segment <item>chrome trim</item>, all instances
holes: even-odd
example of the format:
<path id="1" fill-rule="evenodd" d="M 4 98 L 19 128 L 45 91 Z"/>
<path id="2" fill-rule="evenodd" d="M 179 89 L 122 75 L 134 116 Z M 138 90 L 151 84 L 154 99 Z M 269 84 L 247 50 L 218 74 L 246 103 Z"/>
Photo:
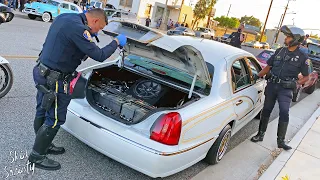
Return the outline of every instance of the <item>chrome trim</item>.
<path id="1" fill-rule="evenodd" d="M 218 135 L 205 141 L 191 147 L 183 149 L 178 151 L 172 152 L 162 152 L 158 150 L 154 149 L 139 143 L 131 140 L 121 135 L 110 130 L 100 126 L 101 125 L 96 124 L 85 118 L 81 116 L 77 113 L 72 110 L 68 109 L 69 113 L 70 112 L 81 119 L 102 130 L 106 132 L 116 136 L 122 140 L 126 142 L 139 148 L 157 155 L 164 156 L 170 156 L 180 154 L 189 151 L 206 143 L 217 138 L 218 136 Z"/>

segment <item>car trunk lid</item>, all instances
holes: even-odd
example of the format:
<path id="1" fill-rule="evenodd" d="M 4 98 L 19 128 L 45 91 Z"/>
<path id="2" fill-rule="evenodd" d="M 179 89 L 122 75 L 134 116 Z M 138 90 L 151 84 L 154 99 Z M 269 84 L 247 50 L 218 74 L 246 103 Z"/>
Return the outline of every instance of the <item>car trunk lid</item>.
<path id="1" fill-rule="evenodd" d="M 210 86 L 211 84 L 209 73 L 206 64 L 200 51 L 190 45 L 186 45 L 182 42 L 171 37 L 149 28 L 134 23 L 128 22 L 112 21 L 102 30 L 106 34 L 114 37 L 120 34 L 125 34 L 128 39 L 128 43 L 125 49 L 130 49 L 131 44 L 141 43 L 147 46 L 153 46 L 167 51 L 171 53 L 178 51 L 183 49 L 189 52 L 193 52 L 193 58 L 187 57 L 187 55 L 185 59 L 179 61 L 175 61 L 170 59 L 163 59 L 157 58 L 156 60 L 162 63 L 181 70 L 185 71 L 192 76 L 197 78 L 197 79 Z"/>

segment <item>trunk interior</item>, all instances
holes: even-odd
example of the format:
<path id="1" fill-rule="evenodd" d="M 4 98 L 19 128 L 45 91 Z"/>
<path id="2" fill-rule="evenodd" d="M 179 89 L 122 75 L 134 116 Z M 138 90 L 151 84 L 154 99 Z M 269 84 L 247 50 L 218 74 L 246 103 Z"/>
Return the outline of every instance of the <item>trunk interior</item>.
<path id="1" fill-rule="evenodd" d="M 155 112 L 170 109 L 178 109 L 191 103 L 200 97 L 194 94 L 189 100 L 188 98 L 188 92 L 184 92 L 164 84 L 147 76 L 138 74 L 125 68 L 120 69 L 116 66 L 110 66 L 105 68 L 94 70 L 93 73 L 88 82 L 86 95 L 89 103 L 92 106 L 101 113 L 107 116 L 126 124 L 134 124 L 142 121 L 147 117 Z"/>

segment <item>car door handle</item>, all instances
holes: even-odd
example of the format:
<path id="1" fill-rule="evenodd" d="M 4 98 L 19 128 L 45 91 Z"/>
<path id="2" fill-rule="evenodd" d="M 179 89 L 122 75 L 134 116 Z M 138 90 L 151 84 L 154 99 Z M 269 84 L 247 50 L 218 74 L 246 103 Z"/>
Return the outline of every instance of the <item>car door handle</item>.
<path id="1" fill-rule="evenodd" d="M 259 89 L 258 94 L 262 93 L 262 90 L 260 90 Z"/>
<path id="2" fill-rule="evenodd" d="M 240 100 L 236 102 L 236 106 L 238 106 L 243 103 L 243 100 Z"/>

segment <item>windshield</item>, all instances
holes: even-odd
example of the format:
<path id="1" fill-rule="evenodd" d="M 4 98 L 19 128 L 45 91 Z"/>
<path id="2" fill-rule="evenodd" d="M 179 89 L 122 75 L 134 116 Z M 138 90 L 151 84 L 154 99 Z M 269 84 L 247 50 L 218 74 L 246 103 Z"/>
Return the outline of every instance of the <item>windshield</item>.
<path id="1" fill-rule="evenodd" d="M 231 35 L 229 34 L 224 34 L 223 38 L 224 37 L 227 38 Z"/>
<path id="2" fill-rule="evenodd" d="M 197 30 L 198 31 L 204 32 L 205 30 L 205 28 L 198 27 Z"/>
<path id="3" fill-rule="evenodd" d="M 319 56 L 320 56 L 320 49 L 319 45 L 309 44 L 308 46 L 308 50 L 309 52 L 308 53 L 312 55 Z"/>
<path id="4" fill-rule="evenodd" d="M 182 31 L 183 31 L 187 28 L 182 27 L 178 27 L 176 28 L 175 29 L 175 30 Z"/>
<path id="5" fill-rule="evenodd" d="M 131 54 L 125 57 L 125 66 L 136 69 L 137 70 L 146 74 L 152 75 L 162 78 L 160 79 L 165 79 L 166 81 L 170 81 L 173 83 L 177 83 L 189 89 L 191 85 L 193 80 L 193 76 L 192 76 L 185 71 L 169 66 L 166 65 L 148 58 L 147 58 L 140 56 Z M 206 84 L 199 80 L 196 80 L 195 87 L 194 87 L 196 91 L 199 91 L 204 93 L 208 93 L 211 89 Z M 213 68 L 211 67 L 210 71 L 213 71 Z M 209 72 L 212 73 L 213 76 L 213 72 Z"/>
<path id="6" fill-rule="evenodd" d="M 56 6 L 57 6 L 61 3 L 55 1 L 49 0 L 45 3 L 48 4 L 50 4 Z"/>
<path id="7" fill-rule="evenodd" d="M 266 61 L 275 53 L 272 51 L 264 51 L 258 55 L 258 58 L 263 59 L 265 61 Z"/>
<path id="8" fill-rule="evenodd" d="M 111 16 L 115 11 L 116 10 L 112 10 L 108 9 L 110 10 L 105 10 L 106 16 Z"/>

